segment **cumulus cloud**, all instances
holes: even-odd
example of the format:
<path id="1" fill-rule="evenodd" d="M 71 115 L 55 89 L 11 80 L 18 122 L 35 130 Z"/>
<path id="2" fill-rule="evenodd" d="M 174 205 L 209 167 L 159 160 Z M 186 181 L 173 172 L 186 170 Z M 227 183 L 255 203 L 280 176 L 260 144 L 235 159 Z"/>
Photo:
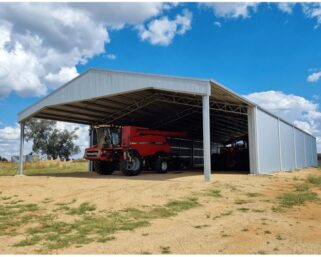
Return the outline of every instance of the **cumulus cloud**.
<path id="1" fill-rule="evenodd" d="M 279 9 L 283 12 L 290 14 L 293 12 L 293 9 L 296 4 L 297 3 L 286 2 L 282 2 L 277 4 L 278 9 Z"/>
<path id="2" fill-rule="evenodd" d="M 54 74 L 53 73 L 49 73 L 49 74 L 45 76 L 45 80 L 54 86 L 52 87 L 54 88 L 58 86 L 56 85 L 62 85 L 63 83 L 72 79 L 79 75 L 75 67 L 63 67 L 61 68 L 60 68 L 59 72 Z"/>
<path id="3" fill-rule="evenodd" d="M 149 42 L 154 45 L 159 45 L 166 46 L 170 44 L 173 40 L 176 34 L 181 35 L 185 34 L 187 30 L 191 29 L 191 25 L 192 15 L 189 11 L 185 10 L 181 15 L 176 15 L 175 19 L 171 20 L 166 16 L 162 17 L 158 19 L 155 19 L 148 23 L 146 27 L 142 25 L 137 26 L 141 40 Z"/>
<path id="4" fill-rule="evenodd" d="M 317 72 L 314 72 L 307 77 L 307 81 L 310 82 L 315 82 L 319 81 L 319 80 L 321 77 L 321 71 Z"/>
<path id="5" fill-rule="evenodd" d="M 247 95 L 245 97 L 284 119 L 290 122 L 309 133 L 311 133 L 317 137 L 317 142 L 318 152 L 321 152 L 321 112 L 318 104 L 310 100 L 308 100 L 302 97 L 291 94 L 286 94 L 280 91 L 267 91 L 263 92 L 258 92 Z"/>
<path id="6" fill-rule="evenodd" d="M 117 30 L 129 25 L 135 26 L 153 18 L 176 5 L 174 4 L 152 3 L 13 3 L 0 3 L 0 97 L 4 97 L 14 91 L 21 96 L 42 96 L 46 94 L 49 88 L 55 88 L 77 75 L 75 65 L 86 63 L 89 59 L 106 51 L 105 46 L 110 40 L 108 30 Z M 184 21 L 178 21 L 181 27 L 185 26 Z M 183 34 L 182 30 L 178 29 L 177 33 Z"/>
<path id="7" fill-rule="evenodd" d="M 212 3 L 205 3 L 204 5 L 212 9 L 214 14 L 216 17 L 229 18 L 249 18 L 253 12 L 255 12 L 259 3 L 243 2 L 233 2 L 227 3 L 229 2 L 223 3 L 218 2 L 214 2 Z"/>
<path id="8" fill-rule="evenodd" d="M 13 156 L 19 155 L 20 137 L 20 127 L 17 123 L 13 126 L 6 126 L 0 129 L 0 156 L 5 157 L 9 159 Z M 83 156 L 84 150 L 89 144 L 89 131 L 88 133 L 89 126 L 84 125 L 80 125 L 72 123 L 62 122 L 56 122 L 56 128 L 60 130 L 65 130 L 71 131 L 77 128 L 76 133 L 78 139 L 74 143 L 80 147 L 81 152 L 73 158 L 80 158 Z M 30 142 L 25 142 L 24 149 L 24 154 L 29 154 L 32 150 L 32 141 L 28 141 Z"/>
<path id="9" fill-rule="evenodd" d="M 5 157 L 10 160 L 11 156 L 15 155 L 19 155 L 19 149 L 20 127 L 17 123 L 13 126 L 4 126 L 6 127 L 0 129 L 0 156 Z M 25 142 L 25 154 L 31 153 L 32 149 L 32 143 L 30 142 Z"/>

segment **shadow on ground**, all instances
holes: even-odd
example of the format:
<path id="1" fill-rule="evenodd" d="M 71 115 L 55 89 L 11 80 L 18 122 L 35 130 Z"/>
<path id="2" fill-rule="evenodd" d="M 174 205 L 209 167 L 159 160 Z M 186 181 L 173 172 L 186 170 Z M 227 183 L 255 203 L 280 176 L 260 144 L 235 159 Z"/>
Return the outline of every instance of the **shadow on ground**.
<path id="1" fill-rule="evenodd" d="M 190 170 L 186 171 L 171 171 L 165 174 L 159 174 L 152 171 L 143 171 L 140 175 L 136 176 L 124 176 L 120 171 L 116 171 L 111 175 L 100 175 L 94 172 L 62 172 L 42 174 L 38 174 L 28 175 L 34 177 L 34 176 L 45 177 L 59 177 L 78 178 L 101 179 L 116 179 L 125 180 L 123 179 L 132 180 L 157 180 L 155 179 L 164 180 L 168 180 L 177 178 L 181 177 L 194 176 L 199 176 L 203 174 L 203 170 Z M 214 175 L 217 174 L 234 175 L 238 174 L 239 175 L 248 175 L 248 172 L 240 171 L 215 171 L 211 173 Z"/>

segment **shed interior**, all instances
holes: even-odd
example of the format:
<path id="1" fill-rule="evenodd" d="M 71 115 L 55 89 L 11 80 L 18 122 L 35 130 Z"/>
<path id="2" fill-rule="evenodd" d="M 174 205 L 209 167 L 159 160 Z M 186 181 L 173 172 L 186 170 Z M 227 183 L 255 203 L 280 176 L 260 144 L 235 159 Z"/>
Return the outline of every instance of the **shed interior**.
<path id="1" fill-rule="evenodd" d="M 201 96 L 152 89 L 148 89 L 92 99 L 83 101 L 68 103 L 45 107 L 36 113 L 33 117 L 47 119 L 93 125 L 103 124 L 130 125 L 146 127 L 154 129 L 180 131 L 186 131 L 189 139 L 201 141 L 203 132 L 202 125 L 202 100 Z M 230 164 L 235 162 L 240 156 L 228 154 L 229 149 L 226 150 L 223 146 L 229 145 L 236 146 L 243 140 L 247 141 L 248 131 L 248 118 L 247 111 L 248 107 L 246 103 L 223 88 L 212 84 L 210 100 L 210 118 L 212 153 L 212 169 L 221 170 L 236 169 Z M 249 163 L 248 143 L 245 144 L 246 149 L 242 151 L 242 155 L 241 159 L 248 164 L 236 168 L 249 172 L 248 161 Z M 217 165 L 221 161 L 219 167 Z"/>

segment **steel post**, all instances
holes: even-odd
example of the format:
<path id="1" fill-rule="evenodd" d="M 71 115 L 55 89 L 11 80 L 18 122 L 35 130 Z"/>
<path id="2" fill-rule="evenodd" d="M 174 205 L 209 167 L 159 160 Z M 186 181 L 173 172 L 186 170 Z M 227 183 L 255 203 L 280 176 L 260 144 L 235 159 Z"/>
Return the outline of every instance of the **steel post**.
<path id="1" fill-rule="evenodd" d="M 203 113 L 203 146 L 204 166 L 204 178 L 206 182 L 210 182 L 211 180 L 211 161 L 210 136 L 210 106 L 209 95 L 205 95 L 202 97 Z"/>
<path id="2" fill-rule="evenodd" d="M 19 160 L 19 166 L 18 175 L 22 176 L 23 174 L 23 165 L 24 149 L 24 131 L 25 125 L 22 121 L 20 124 L 20 143 Z"/>

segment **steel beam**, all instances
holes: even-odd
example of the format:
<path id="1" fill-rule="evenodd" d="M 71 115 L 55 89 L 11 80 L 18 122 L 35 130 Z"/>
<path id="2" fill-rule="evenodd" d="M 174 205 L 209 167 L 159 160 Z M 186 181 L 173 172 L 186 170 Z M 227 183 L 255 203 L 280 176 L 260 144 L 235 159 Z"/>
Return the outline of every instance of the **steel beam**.
<path id="1" fill-rule="evenodd" d="M 121 118 L 126 116 L 138 110 L 143 108 L 143 107 L 147 106 L 155 101 L 157 94 L 152 94 L 152 95 L 146 98 L 144 98 L 138 101 L 136 101 L 132 104 L 128 105 L 124 108 L 123 108 L 116 112 L 108 116 L 108 118 L 103 120 L 102 123 L 110 124 Z"/>
<path id="2" fill-rule="evenodd" d="M 194 97 L 185 96 L 177 95 L 172 95 L 161 93 L 160 95 L 159 93 L 158 101 L 174 103 L 179 104 L 201 108 L 202 106 L 202 102 L 200 98 Z M 210 101 L 209 105 L 211 110 L 220 111 L 238 114 L 247 115 L 247 106 L 221 102 L 217 101 Z"/>

